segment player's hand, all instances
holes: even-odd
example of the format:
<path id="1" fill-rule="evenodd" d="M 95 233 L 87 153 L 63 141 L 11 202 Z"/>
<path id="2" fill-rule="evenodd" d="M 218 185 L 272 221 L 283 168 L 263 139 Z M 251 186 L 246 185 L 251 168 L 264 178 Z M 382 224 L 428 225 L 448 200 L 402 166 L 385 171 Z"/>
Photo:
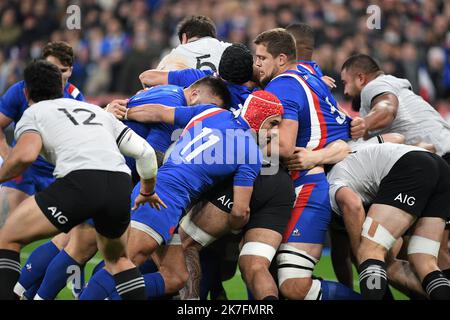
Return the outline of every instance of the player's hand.
<path id="1" fill-rule="evenodd" d="M 335 79 L 334 79 L 330 77 L 325 75 L 326 76 L 322 76 L 322 78 L 321 78 L 330 89 L 331 90 L 337 87 L 335 83 L 336 82 Z"/>
<path id="2" fill-rule="evenodd" d="M 289 171 L 304 170 L 310 169 L 314 167 L 318 164 L 317 154 L 310 150 L 300 147 L 296 147 L 293 154 L 284 161 L 284 162 L 287 167 Z"/>
<path id="3" fill-rule="evenodd" d="M 133 210 L 137 210 L 140 206 L 146 204 L 144 203 L 149 203 L 149 204 L 152 208 L 156 208 L 158 211 L 161 210 L 161 206 L 165 208 L 167 208 L 167 206 L 159 197 L 156 193 L 150 196 L 144 196 L 140 194 L 136 197 L 134 205 L 132 209 Z"/>
<path id="4" fill-rule="evenodd" d="M 362 137 L 364 137 L 367 132 L 366 124 L 364 119 L 360 117 L 355 117 L 350 124 L 351 134 L 352 139 L 358 139 Z"/>
<path id="5" fill-rule="evenodd" d="M 122 120 L 124 119 L 127 110 L 127 106 L 128 100 L 126 99 L 118 99 L 114 100 L 106 106 L 105 111 L 112 113 L 117 119 Z"/>

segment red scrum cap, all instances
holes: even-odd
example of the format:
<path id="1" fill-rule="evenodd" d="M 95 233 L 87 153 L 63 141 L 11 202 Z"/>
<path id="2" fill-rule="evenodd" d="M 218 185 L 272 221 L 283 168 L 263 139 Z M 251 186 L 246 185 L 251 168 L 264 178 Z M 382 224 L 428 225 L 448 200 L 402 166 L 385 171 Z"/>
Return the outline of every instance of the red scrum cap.
<path id="1" fill-rule="evenodd" d="M 249 123 L 250 127 L 258 133 L 262 125 L 269 117 L 278 115 L 282 115 L 284 111 L 281 103 L 277 97 L 273 94 L 266 91 L 260 90 L 256 91 L 249 95 L 245 102 L 241 112 L 241 116 Z"/>

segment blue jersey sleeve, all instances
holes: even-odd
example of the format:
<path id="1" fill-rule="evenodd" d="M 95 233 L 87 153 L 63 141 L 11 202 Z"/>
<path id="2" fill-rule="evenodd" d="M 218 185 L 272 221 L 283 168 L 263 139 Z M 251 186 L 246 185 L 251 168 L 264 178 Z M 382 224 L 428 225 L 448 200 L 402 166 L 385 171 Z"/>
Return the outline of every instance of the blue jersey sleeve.
<path id="1" fill-rule="evenodd" d="M 20 119 L 20 111 L 21 107 L 24 102 L 26 103 L 26 99 L 24 95 L 23 89 L 24 87 L 23 82 L 17 82 L 9 88 L 6 92 L 0 99 L 0 112 L 6 116 L 12 119 L 16 122 Z"/>
<path id="2" fill-rule="evenodd" d="M 243 164 L 239 165 L 236 172 L 235 171 L 234 180 L 234 186 L 253 186 L 254 182 L 260 171 L 261 167 L 261 163 L 258 163 L 254 164 Z"/>
<path id="3" fill-rule="evenodd" d="M 200 105 L 196 106 L 188 107 L 190 106 L 184 106 L 176 107 L 175 110 L 174 124 L 177 126 L 181 127 L 185 127 L 189 122 L 192 118 L 206 110 L 212 108 L 217 108 L 217 106 L 213 105 Z"/>
<path id="4" fill-rule="evenodd" d="M 265 89 L 267 91 L 272 93 L 276 95 L 282 104 L 284 109 L 283 119 L 287 119 L 292 120 L 299 121 L 299 113 L 301 109 L 308 106 L 308 101 L 305 93 L 302 87 L 298 83 L 296 79 L 289 77 L 280 77 L 270 82 Z"/>
<path id="5" fill-rule="evenodd" d="M 202 78 L 213 74 L 213 71 L 209 70 L 187 69 L 171 71 L 168 74 L 168 84 L 175 85 L 182 87 L 187 87 L 196 81 Z"/>

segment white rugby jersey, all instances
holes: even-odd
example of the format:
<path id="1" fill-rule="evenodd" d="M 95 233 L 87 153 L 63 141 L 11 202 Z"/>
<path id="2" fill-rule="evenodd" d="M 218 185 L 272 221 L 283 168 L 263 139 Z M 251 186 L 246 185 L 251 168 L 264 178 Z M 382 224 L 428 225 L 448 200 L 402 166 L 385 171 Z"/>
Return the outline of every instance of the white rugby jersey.
<path id="1" fill-rule="evenodd" d="M 369 143 L 363 144 L 352 145 L 353 152 L 340 162 L 336 164 L 328 174 L 327 179 L 330 185 L 329 192 L 331 205 L 333 210 L 340 215 L 342 214 L 336 201 L 335 196 L 338 190 L 343 187 L 349 187 L 360 197 L 364 205 L 370 205 L 377 194 L 381 181 L 389 172 L 397 161 L 405 154 L 412 151 L 427 151 L 418 147 L 406 145 L 390 143 L 374 144 Z"/>
<path id="2" fill-rule="evenodd" d="M 118 142 L 128 128 L 111 114 L 95 105 L 67 98 L 42 101 L 27 108 L 22 117 L 16 126 L 15 133 L 16 141 L 24 132 L 33 131 L 38 133 L 42 136 L 43 146 L 41 153 L 46 160 L 55 165 L 54 176 L 61 178 L 73 171 L 86 169 L 124 172 L 130 174 L 130 170 L 125 163 L 125 160 L 118 147 Z"/>
<path id="3" fill-rule="evenodd" d="M 361 93 L 361 106 L 360 113 L 362 117 L 366 116 L 370 111 L 372 100 L 379 95 L 386 93 L 392 93 L 398 98 L 399 104 L 397 114 L 391 125 L 383 129 L 374 130 L 369 132 L 370 137 L 371 136 L 392 132 L 404 135 L 406 144 L 414 145 L 421 141 L 433 144 L 436 148 L 438 156 L 450 152 L 450 126 L 433 107 L 429 104 L 421 97 L 412 91 L 410 82 L 406 79 L 402 79 L 389 75 L 381 75 L 369 82 L 363 89 Z"/>
<path id="4" fill-rule="evenodd" d="M 197 40 L 184 44 L 180 44 L 162 59 L 157 69 L 164 70 L 173 70 L 191 68 L 206 70 L 212 70 L 217 73 L 220 61 L 223 51 L 232 43 L 223 42 L 211 37 L 204 37 Z"/>

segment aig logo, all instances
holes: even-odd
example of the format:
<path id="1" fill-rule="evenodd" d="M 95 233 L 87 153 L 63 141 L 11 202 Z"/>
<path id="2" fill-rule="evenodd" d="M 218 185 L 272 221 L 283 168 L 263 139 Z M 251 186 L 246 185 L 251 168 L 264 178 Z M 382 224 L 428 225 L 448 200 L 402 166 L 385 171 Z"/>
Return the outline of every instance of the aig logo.
<path id="1" fill-rule="evenodd" d="M 410 206 L 412 206 L 414 205 L 416 200 L 415 197 L 409 196 L 406 194 L 404 194 L 404 197 L 400 192 L 394 200 L 395 201 L 399 201 L 404 204 L 406 204 Z"/>
<path id="2" fill-rule="evenodd" d="M 62 215 L 62 213 L 61 211 L 57 212 L 56 213 L 57 209 L 56 207 L 48 207 L 48 211 L 49 209 L 51 211 L 51 215 L 57 220 L 59 224 L 64 224 L 68 222 L 68 218 L 66 216 Z"/>
<path id="3" fill-rule="evenodd" d="M 225 195 L 224 195 L 217 199 L 218 200 L 223 204 L 221 205 L 223 205 L 229 209 L 231 210 L 233 203 L 234 202 L 230 200 L 232 199 L 227 199 Z"/>

